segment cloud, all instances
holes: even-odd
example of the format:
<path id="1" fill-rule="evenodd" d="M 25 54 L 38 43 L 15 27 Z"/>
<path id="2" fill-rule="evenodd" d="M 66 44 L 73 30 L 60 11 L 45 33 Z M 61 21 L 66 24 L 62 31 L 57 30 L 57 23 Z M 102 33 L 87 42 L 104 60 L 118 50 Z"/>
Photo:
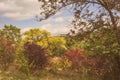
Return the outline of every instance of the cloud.
<path id="1" fill-rule="evenodd" d="M 64 20 L 64 18 L 63 17 L 59 17 L 55 19 L 54 18 L 55 22 L 63 22 Z"/>
<path id="2" fill-rule="evenodd" d="M 31 29 L 33 29 L 33 27 L 28 27 L 21 29 L 21 33 L 23 33 L 30 30 Z"/>
<path id="3" fill-rule="evenodd" d="M 0 17 L 4 17 L 9 18 L 16 20 L 23 20 L 32 18 L 39 14 L 40 10 L 39 8 L 40 2 L 39 4 L 38 0 L 19 0 L 21 1 L 17 0 L 0 0 Z"/>
<path id="4" fill-rule="evenodd" d="M 31 29 L 38 28 L 42 30 L 46 30 L 50 32 L 51 32 L 52 35 L 55 35 L 66 34 L 70 32 L 71 27 L 68 27 L 66 23 L 66 25 L 64 24 L 55 24 L 47 23 L 49 24 L 45 24 L 40 27 L 26 27 L 21 29 L 21 33 L 25 33 L 23 32 L 27 31 Z"/>
<path id="5" fill-rule="evenodd" d="M 60 23 L 64 22 L 64 17 L 60 16 L 62 17 L 52 18 L 50 18 L 45 21 L 45 22 L 49 23 L 52 22 L 56 23 Z"/>
<path id="6" fill-rule="evenodd" d="M 72 28 L 65 26 L 67 25 L 60 24 L 62 25 L 58 24 L 46 24 L 42 26 L 41 29 L 44 29 L 50 32 L 54 35 L 63 34 L 67 34 L 70 30 Z"/>

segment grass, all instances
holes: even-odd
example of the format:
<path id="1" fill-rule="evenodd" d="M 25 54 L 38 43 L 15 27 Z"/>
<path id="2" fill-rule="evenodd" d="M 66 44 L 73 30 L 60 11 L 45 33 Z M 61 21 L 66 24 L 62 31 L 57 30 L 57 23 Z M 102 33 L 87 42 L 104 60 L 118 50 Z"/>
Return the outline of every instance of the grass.
<path id="1" fill-rule="evenodd" d="M 82 74 L 72 71 L 59 71 L 47 70 L 43 70 L 41 71 L 37 74 L 31 74 L 27 75 L 21 72 L 10 72 L 12 73 L 6 72 L 1 72 L 0 75 L 0 80 L 100 80 L 96 78 L 97 79 L 91 79 L 90 77 L 86 76 L 85 76 Z"/>

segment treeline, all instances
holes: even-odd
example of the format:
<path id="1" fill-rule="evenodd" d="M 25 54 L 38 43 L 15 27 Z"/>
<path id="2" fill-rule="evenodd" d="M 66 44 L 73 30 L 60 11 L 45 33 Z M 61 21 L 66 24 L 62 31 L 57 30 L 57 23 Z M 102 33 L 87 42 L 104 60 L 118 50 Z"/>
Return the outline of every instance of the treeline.
<path id="1" fill-rule="evenodd" d="M 98 77 L 94 79 L 98 80 L 97 79 L 97 78 L 103 80 L 119 80 L 120 78 L 120 64 L 119 66 L 120 60 L 120 48 L 115 35 L 114 36 L 113 31 L 111 27 L 107 28 L 102 27 L 97 30 L 90 33 L 89 34 L 84 32 L 81 34 L 74 35 L 56 36 L 52 36 L 51 33 L 45 30 L 41 30 L 37 28 L 31 29 L 30 30 L 23 33 L 21 33 L 20 29 L 15 26 L 11 25 L 6 25 L 1 29 L 0 30 L 0 69 L 2 72 L 9 71 L 11 72 L 16 71 L 20 71 L 21 73 L 30 74 L 35 73 L 33 74 L 40 73 L 42 69 L 43 70 L 56 71 L 73 71 L 78 73 L 85 77 L 89 77 L 89 79 L 91 75 L 91 80 L 92 80 L 93 77 Z"/>

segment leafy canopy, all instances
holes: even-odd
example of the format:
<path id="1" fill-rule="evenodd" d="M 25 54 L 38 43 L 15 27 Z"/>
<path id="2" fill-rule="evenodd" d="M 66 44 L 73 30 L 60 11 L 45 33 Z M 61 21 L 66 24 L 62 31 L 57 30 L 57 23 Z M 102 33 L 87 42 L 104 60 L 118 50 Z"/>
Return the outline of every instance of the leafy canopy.
<path id="1" fill-rule="evenodd" d="M 40 13 L 40 21 L 43 20 L 44 20 L 55 14 L 62 9 L 68 6 L 70 10 L 74 15 L 74 19 L 73 19 L 72 23 L 75 29 L 76 30 L 71 30 L 72 34 L 77 34 L 75 33 L 82 34 L 82 32 L 88 31 L 86 32 L 89 33 L 90 33 L 97 29 L 101 27 L 106 27 L 111 26 L 114 30 L 114 34 L 115 34 L 117 38 L 117 42 L 118 42 L 120 46 L 120 26 L 119 22 L 120 18 L 119 19 L 120 15 L 120 1 L 118 0 L 37 0 L 41 3 L 40 8 L 41 12 Z"/>
<path id="2" fill-rule="evenodd" d="M 37 42 L 42 40 L 44 38 L 48 37 L 50 34 L 51 33 L 45 30 L 41 30 L 37 28 L 33 28 L 35 29 L 29 29 L 31 30 L 27 31 L 24 33 L 25 41 L 29 41 L 27 40 L 32 41 L 33 41 Z"/>
<path id="3" fill-rule="evenodd" d="M 0 32 L 1 37 L 3 37 L 10 40 L 15 42 L 19 42 L 21 40 L 21 36 L 20 29 L 15 26 L 11 25 L 5 25 L 4 28 L 1 29 L 1 34 Z"/>

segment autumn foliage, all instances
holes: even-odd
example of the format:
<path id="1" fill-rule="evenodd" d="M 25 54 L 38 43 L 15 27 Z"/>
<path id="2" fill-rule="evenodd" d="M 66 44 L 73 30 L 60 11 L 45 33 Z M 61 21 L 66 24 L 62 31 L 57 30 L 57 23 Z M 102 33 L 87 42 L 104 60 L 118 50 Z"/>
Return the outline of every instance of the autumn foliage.
<path id="1" fill-rule="evenodd" d="M 3 38 L 0 38 L 0 68 L 1 66 L 4 70 L 8 69 L 11 64 L 14 63 L 15 59 L 15 55 L 17 48 L 16 44 L 15 44 L 11 41 L 7 39 Z"/>
<path id="2" fill-rule="evenodd" d="M 25 55 L 28 61 L 28 65 L 29 65 L 31 69 L 39 69 L 45 67 L 45 66 L 47 63 L 48 59 L 47 52 L 45 48 L 43 48 L 35 43 L 33 42 L 26 42 L 24 45 L 24 50 L 25 48 L 24 52 L 24 56 Z"/>
<path id="3" fill-rule="evenodd" d="M 74 49 L 72 49 L 66 52 L 64 55 L 72 64 L 72 68 L 76 68 L 79 67 L 80 61 L 82 61 L 87 58 L 83 55 L 83 50 L 76 48 Z"/>
<path id="4" fill-rule="evenodd" d="M 33 29 L 29 31 L 25 34 L 24 33 L 22 38 L 21 39 L 20 29 L 18 29 L 13 26 L 9 26 L 0 30 L 0 74 L 2 70 L 4 72 L 11 72 L 11 73 L 19 71 L 26 74 L 28 77 L 30 73 L 38 74 L 42 74 L 42 72 L 46 71 L 51 74 L 51 73 L 56 75 L 56 73 L 61 75 L 61 73 L 64 73 L 65 75 L 62 76 L 66 76 L 66 71 L 69 73 L 70 71 L 72 73 L 70 75 L 72 78 L 74 73 L 80 76 L 80 78 L 81 79 L 74 79 L 77 80 L 120 80 L 119 74 L 120 72 L 120 64 L 119 66 L 120 60 L 120 54 L 119 56 L 120 50 L 119 45 L 115 36 L 115 34 L 113 34 L 113 29 L 109 27 L 110 28 L 100 28 L 94 32 L 93 32 L 88 36 L 83 39 L 85 40 L 78 40 L 74 39 L 73 40 L 74 36 L 70 37 L 64 36 L 51 36 L 45 31 L 44 31 L 37 29 Z M 9 80 L 7 79 L 2 79 L 5 80 Z"/>
<path id="5" fill-rule="evenodd" d="M 87 72 L 87 73 L 95 75 L 103 75 L 109 72 L 110 72 L 110 68 L 113 66 L 111 66 L 112 64 L 108 57 L 106 55 L 106 59 L 102 59 L 102 58 L 95 55 L 91 56 L 88 56 L 84 55 L 84 51 L 78 48 L 73 48 L 75 49 L 72 49 L 68 51 L 64 54 L 64 57 L 68 59 L 72 64 L 72 69 L 76 69 L 80 72 L 82 72 L 83 68 L 82 70 L 83 67 Z"/>

